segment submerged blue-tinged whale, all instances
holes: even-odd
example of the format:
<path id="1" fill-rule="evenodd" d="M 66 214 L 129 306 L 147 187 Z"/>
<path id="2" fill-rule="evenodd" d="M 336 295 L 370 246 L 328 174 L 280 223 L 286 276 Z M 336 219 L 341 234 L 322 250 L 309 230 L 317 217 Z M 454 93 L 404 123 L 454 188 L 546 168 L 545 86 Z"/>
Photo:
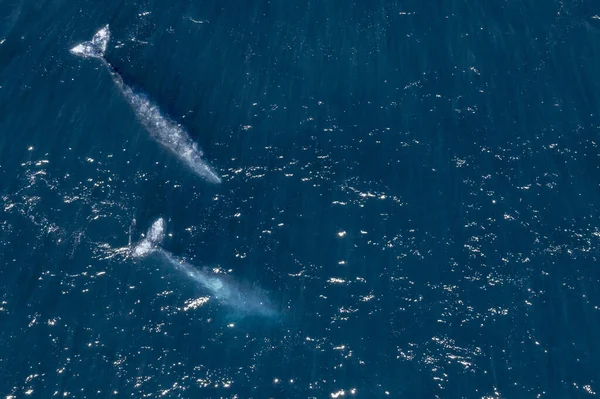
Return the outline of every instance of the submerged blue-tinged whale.
<path id="1" fill-rule="evenodd" d="M 221 183 L 221 178 L 202 158 L 203 154 L 189 136 L 182 126 L 165 115 L 160 110 L 145 94 L 137 92 L 123 82 L 123 78 L 107 60 L 104 56 L 110 36 L 109 26 L 107 25 L 95 34 L 91 40 L 77 45 L 70 50 L 72 54 L 86 58 L 94 58 L 100 60 L 110 73 L 113 80 L 120 90 L 141 123 L 154 139 L 174 153 L 180 160 L 198 175 L 212 183 Z"/>
<path id="2" fill-rule="evenodd" d="M 197 284 L 200 288 L 209 294 L 220 303 L 232 309 L 239 315 L 245 316 L 252 315 L 263 316 L 271 318 L 277 318 L 279 314 L 264 291 L 254 285 L 247 284 L 237 281 L 227 274 L 217 273 L 207 268 L 201 269 L 178 258 L 160 246 L 164 236 L 165 223 L 163 218 L 159 218 L 152 224 L 144 238 L 132 248 L 131 253 L 133 257 L 138 258 L 155 255 L 161 259 L 170 267 Z"/>

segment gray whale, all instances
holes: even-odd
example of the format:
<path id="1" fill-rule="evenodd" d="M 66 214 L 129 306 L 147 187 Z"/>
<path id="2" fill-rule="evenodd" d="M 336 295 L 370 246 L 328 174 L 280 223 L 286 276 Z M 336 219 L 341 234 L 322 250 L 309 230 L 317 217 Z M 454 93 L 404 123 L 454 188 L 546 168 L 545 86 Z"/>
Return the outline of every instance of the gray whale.
<path id="1" fill-rule="evenodd" d="M 240 315 L 245 316 L 254 315 L 275 318 L 279 316 L 277 311 L 263 290 L 253 285 L 244 284 L 233 279 L 229 275 L 215 272 L 210 269 L 197 267 L 178 258 L 160 246 L 164 237 L 165 221 L 160 217 L 151 226 L 143 239 L 131 249 L 131 255 L 135 258 L 141 258 L 151 255 L 155 255 L 161 259 L 170 267 L 197 284 L 218 302 L 234 310 Z"/>
<path id="2" fill-rule="evenodd" d="M 109 26 L 107 25 L 96 33 L 90 41 L 81 43 L 69 50 L 73 54 L 85 58 L 94 58 L 100 60 L 110 73 L 114 81 L 133 110 L 138 119 L 154 139 L 172 152 L 187 166 L 198 175 L 210 182 L 216 184 L 221 183 L 221 177 L 202 159 L 203 153 L 191 139 L 181 125 L 172 120 L 161 112 L 157 105 L 152 102 L 145 94 L 136 92 L 132 88 L 125 84 L 121 76 L 110 63 L 106 60 L 104 56 L 110 36 Z"/>

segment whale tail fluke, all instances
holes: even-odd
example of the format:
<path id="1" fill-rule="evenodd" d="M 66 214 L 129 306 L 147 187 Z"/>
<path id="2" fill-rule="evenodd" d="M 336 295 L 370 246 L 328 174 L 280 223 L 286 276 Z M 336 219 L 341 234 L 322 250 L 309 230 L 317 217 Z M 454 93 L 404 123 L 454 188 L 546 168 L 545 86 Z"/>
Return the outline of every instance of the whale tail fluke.
<path id="1" fill-rule="evenodd" d="M 165 223 L 163 218 L 159 218 L 152 224 L 143 240 L 140 241 L 133 249 L 132 253 L 134 257 L 141 257 L 155 251 L 162 242 L 164 238 Z"/>
<path id="2" fill-rule="evenodd" d="M 104 59 L 104 55 L 107 48 L 107 45 L 110 38 L 110 34 L 109 25 L 106 25 L 96 33 L 91 40 L 81 43 L 70 49 L 70 52 L 75 55 L 80 56 L 84 58 L 97 58 Z"/>

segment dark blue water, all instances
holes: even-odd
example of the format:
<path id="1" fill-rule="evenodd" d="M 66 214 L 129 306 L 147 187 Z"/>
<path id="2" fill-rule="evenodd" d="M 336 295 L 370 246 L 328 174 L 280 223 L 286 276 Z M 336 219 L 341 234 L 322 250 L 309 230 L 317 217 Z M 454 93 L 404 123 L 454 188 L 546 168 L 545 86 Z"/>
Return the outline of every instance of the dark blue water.
<path id="1" fill-rule="evenodd" d="M 588 398 L 600 393 L 600 218 L 600 3 L 573 0 L 317 1 L 46 1 L 0 0 L 0 393 L 3 397 L 342 398 Z M 105 57 L 132 86 L 145 91 L 164 113 L 182 124 L 224 181 L 218 186 L 200 179 L 148 134 L 102 64 L 70 55 L 69 50 L 107 24 L 113 34 Z M 223 304 L 205 288 L 156 257 L 134 259 L 126 253 L 159 216 L 166 220 L 165 250 L 201 270 L 218 270 L 238 289 L 267 295 L 273 314 L 265 315 Z"/>

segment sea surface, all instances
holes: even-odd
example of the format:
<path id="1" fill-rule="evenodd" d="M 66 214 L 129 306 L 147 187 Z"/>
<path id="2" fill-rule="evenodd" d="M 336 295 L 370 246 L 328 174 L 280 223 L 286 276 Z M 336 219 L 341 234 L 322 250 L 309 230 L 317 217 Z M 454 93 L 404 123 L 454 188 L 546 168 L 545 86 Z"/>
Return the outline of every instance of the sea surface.
<path id="1" fill-rule="evenodd" d="M 0 398 L 591 398 L 600 396 L 600 2 L 579 0 L 357 0 L 353 1 L 311 0 L 184 1 L 0 0 Z M 188 134 L 222 181 L 217 185 L 199 177 L 150 135 L 103 64 L 68 52 L 109 23 L 111 35 L 105 57 L 127 84 L 141 92 Z M 132 250 L 159 218 L 164 220 L 164 239 L 155 256 L 132 257 Z M 224 286 L 233 299 L 227 301 L 214 294 Z"/>

